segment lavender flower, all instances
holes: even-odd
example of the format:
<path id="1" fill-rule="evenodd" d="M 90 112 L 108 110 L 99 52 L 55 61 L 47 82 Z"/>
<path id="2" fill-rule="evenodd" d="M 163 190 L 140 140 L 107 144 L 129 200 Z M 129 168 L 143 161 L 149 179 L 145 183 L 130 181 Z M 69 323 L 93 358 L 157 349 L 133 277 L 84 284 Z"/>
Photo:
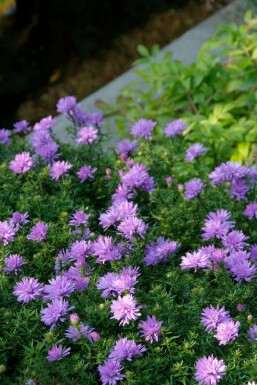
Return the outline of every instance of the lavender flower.
<path id="1" fill-rule="evenodd" d="M 12 254 L 8 257 L 4 259 L 6 266 L 3 270 L 6 274 L 13 273 L 16 275 L 21 271 L 21 265 L 22 267 L 26 263 L 21 255 L 17 254 Z"/>
<path id="2" fill-rule="evenodd" d="M 84 269 L 85 271 L 84 267 L 78 266 L 74 267 L 72 265 L 66 273 L 64 273 L 64 275 L 65 277 L 73 282 L 74 285 L 74 289 L 81 292 L 85 290 L 88 286 L 90 282 L 90 278 L 89 277 L 84 275 L 85 274 Z"/>
<path id="3" fill-rule="evenodd" d="M 139 269 L 138 267 L 134 268 L 130 267 L 123 268 L 116 278 L 114 278 L 112 282 L 111 289 L 116 293 L 120 295 L 125 292 L 128 293 L 132 294 L 136 291 L 135 290 L 134 286 L 136 285 L 138 276 L 140 275 Z"/>
<path id="4" fill-rule="evenodd" d="M 157 342 L 160 334 L 160 332 L 159 332 L 163 322 L 161 321 L 156 321 L 158 320 L 154 316 L 150 317 L 148 314 L 146 321 L 141 321 L 141 323 L 139 323 L 139 328 L 141 329 L 141 333 L 143 337 L 144 336 L 146 341 L 148 341 L 151 343 L 155 341 Z"/>
<path id="5" fill-rule="evenodd" d="M 257 264 L 257 244 L 253 244 L 252 246 L 251 244 L 250 250 L 250 254 L 252 259 L 253 259 L 255 264 Z"/>
<path id="6" fill-rule="evenodd" d="M 54 270 L 55 268 L 55 273 L 58 275 L 62 269 L 66 267 L 70 262 L 74 261 L 74 259 L 70 254 L 68 250 L 60 250 L 58 254 L 55 259 L 55 265 Z"/>
<path id="7" fill-rule="evenodd" d="M 3 128 L 1 129 L 0 130 L 0 144 L 8 145 L 11 144 L 10 136 L 11 132 L 12 131 Z"/>
<path id="8" fill-rule="evenodd" d="M 27 212 L 23 214 L 19 212 L 15 212 L 12 214 L 11 221 L 11 222 L 15 224 L 17 226 L 18 224 L 18 228 L 22 227 L 19 225 L 22 223 L 27 224 L 25 223 L 29 223 L 29 219 L 28 221 L 29 216 Z"/>
<path id="9" fill-rule="evenodd" d="M 220 308 L 218 304 L 216 308 L 215 308 L 211 305 L 212 306 L 203 309 L 202 315 L 201 322 L 205 327 L 207 332 L 214 330 L 216 330 L 218 325 L 223 322 L 225 321 L 232 320 L 228 311 L 226 311 L 224 307 Z"/>
<path id="10" fill-rule="evenodd" d="M 118 143 L 116 148 L 116 152 L 120 154 L 128 154 L 132 152 L 136 149 L 137 149 L 138 145 L 137 141 L 135 140 L 131 141 L 127 139 L 124 139 L 124 140 Z"/>
<path id="11" fill-rule="evenodd" d="M 78 134 L 76 141 L 79 144 L 91 144 L 98 139 L 98 129 L 92 126 L 87 126 L 80 129 L 77 134 Z"/>
<path id="12" fill-rule="evenodd" d="M 219 210 L 216 212 L 210 212 L 204 222 L 202 238 L 205 240 L 208 240 L 214 237 L 220 239 L 225 235 L 227 234 L 230 229 L 234 227 L 234 222 L 232 221 L 228 221 L 228 220 L 231 215 L 227 210 Z"/>
<path id="13" fill-rule="evenodd" d="M 126 360 L 131 361 L 134 356 L 138 356 L 142 355 L 142 353 L 146 351 L 146 349 L 144 345 L 138 344 L 138 346 L 135 342 L 130 340 L 126 338 L 122 338 L 117 341 L 116 342 L 113 349 L 110 354 L 109 358 L 116 360 L 120 362 L 124 360 Z"/>
<path id="14" fill-rule="evenodd" d="M 233 264 L 230 260 L 229 272 L 230 271 L 236 281 L 240 283 L 244 280 L 248 282 L 249 282 L 256 276 L 257 270 L 255 266 L 250 264 L 250 263 L 247 259 L 238 260 L 234 262 L 235 258 L 235 252 L 232 258 L 232 256 L 231 255 L 229 259 L 233 260 Z M 237 253 L 238 255 L 239 257 L 239 253 Z"/>
<path id="15" fill-rule="evenodd" d="M 65 319 L 68 312 L 74 308 L 74 306 L 69 307 L 69 306 L 68 302 L 64 300 L 62 298 L 60 299 L 56 299 L 52 301 L 52 302 L 48 304 L 47 308 L 41 310 L 42 318 L 41 316 L 41 321 L 47 325 L 50 326 L 50 330 L 54 329 L 59 321 L 63 323 Z"/>
<path id="16" fill-rule="evenodd" d="M 121 181 L 127 188 L 131 190 L 135 188 L 138 188 L 143 190 L 144 191 L 149 192 L 153 190 L 154 186 L 154 182 L 153 178 L 149 176 L 148 172 L 148 168 L 144 165 L 143 164 L 135 163 L 132 167 L 121 179 Z"/>
<path id="17" fill-rule="evenodd" d="M 238 330 L 240 325 L 240 321 L 235 322 L 232 320 L 227 320 L 218 324 L 216 332 L 217 333 L 213 335 L 219 341 L 219 345 L 226 345 L 228 342 L 233 341 L 238 337 Z"/>
<path id="18" fill-rule="evenodd" d="M 253 325 L 247 332 L 248 336 L 248 342 L 251 343 L 256 342 L 257 340 L 257 325 Z"/>
<path id="19" fill-rule="evenodd" d="M 39 222 L 33 226 L 30 233 L 27 237 L 28 239 L 33 240 L 39 242 L 43 242 L 46 238 L 47 234 L 48 226 L 46 223 L 42 222 Z"/>
<path id="20" fill-rule="evenodd" d="M 52 128 L 56 122 L 55 118 L 54 118 L 50 115 L 48 116 L 43 118 L 38 122 L 34 125 L 33 130 L 36 131 L 44 131 L 52 129 Z"/>
<path id="21" fill-rule="evenodd" d="M 257 220 L 257 202 L 252 202 L 254 203 L 249 203 L 246 207 L 243 213 L 246 216 L 250 219 L 256 218 Z"/>
<path id="22" fill-rule="evenodd" d="M 17 122 L 14 124 L 14 133 L 18 134 L 19 133 L 29 133 L 27 132 L 31 131 L 31 127 L 30 127 L 28 122 L 26 120 L 22 120 Z"/>
<path id="23" fill-rule="evenodd" d="M 185 161 L 190 162 L 196 158 L 200 156 L 205 153 L 208 149 L 204 147 L 201 143 L 198 143 L 194 144 L 187 149 L 185 157 Z"/>
<path id="24" fill-rule="evenodd" d="M 9 164 L 9 168 L 16 174 L 23 174 L 31 169 L 33 165 L 33 160 L 29 152 L 28 152 L 25 151 L 21 153 L 16 155 L 14 159 Z"/>
<path id="25" fill-rule="evenodd" d="M 90 217 L 90 215 L 85 214 L 83 210 L 78 210 L 80 211 L 75 211 L 72 215 L 72 216 L 69 222 L 69 226 L 79 226 L 83 225 L 83 226 L 87 225 L 87 223 Z"/>
<path id="26" fill-rule="evenodd" d="M 60 98 L 56 106 L 59 113 L 68 114 L 72 114 L 72 112 L 75 108 L 77 106 L 77 102 L 75 97 L 73 96 L 65 96 L 67 97 Z"/>
<path id="27" fill-rule="evenodd" d="M 217 185 L 222 183 L 226 181 L 238 180 L 243 178 L 249 174 L 249 168 L 242 166 L 239 162 L 235 162 L 229 161 L 225 163 L 223 163 L 217 167 L 215 169 L 212 173 L 209 174 L 209 178 L 212 182 L 213 185 Z"/>
<path id="28" fill-rule="evenodd" d="M 74 342 L 77 342 L 81 337 L 86 338 L 89 342 L 93 342 L 91 335 L 91 334 L 93 331 L 93 329 L 88 326 L 84 325 L 84 323 L 80 322 L 79 325 L 73 326 L 69 326 L 65 334 L 65 337 L 70 339 Z"/>
<path id="29" fill-rule="evenodd" d="M 107 237 L 99 236 L 97 240 L 93 243 L 93 248 L 92 255 L 97 256 L 96 262 L 99 263 L 105 263 L 106 261 L 110 261 L 119 260 L 122 258 L 123 248 L 122 244 L 120 243 L 116 245 L 113 242 L 111 237 Z"/>
<path id="30" fill-rule="evenodd" d="M 203 190 L 204 186 L 204 185 L 201 180 L 202 179 L 196 178 L 193 179 L 189 181 L 190 182 L 185 183 L 185 188 L 184 199 L 187 200 L 197 197 L 199 193 Z"/>
<path id="31" fill-rule="evenodd" d="M 0 221 L 0 242 L 5 246 L 9 243 L 13 241 L 16 233 L 17 229 L 11 221 Z"/>
<path id="32" fill-rule="evenodd" d="M 154 121 L 145 119 L 141 119 L 135 123 L 132 127 L 130 131 L 131 134 L 135 137 L 141 137 L 147 139 L 151 139 L 151 134 L 156 124 Z"/>
<path id="33" fill-rule="evenodd" d="M 38 281 L 38 280 L 32 277 L 24 277 L 23 279 L 14 286 L 13 294 L 19 298 L 16 299 L 20 302 L 26 303 L 31 301 L 42 294 L 43 288 L 43 284 L 39 282 Z"/>
<path id="34" fill-rule="evenodd" d="M 88 179 L 93 179 L 94 177 L 94 175 L 93 175 L 97 170 L 97 168 L 95 167 L 93 167 L 85 165 L 81 167 L 77 173 L 77 175 L 79 178 L 81 183 L 85 182 Z"/>
<path id="35" fill-rule="evenodd" d="M 52 279 L 49 280 L 50 285 L 45 285 L 43 299 L 45 300 L 49 300 L 60 299 L 65 297 L 69 297 L 71 293 L 75 290 L 75 286 L 73 282 L 66 277 L 64 276 L 57 276 L 56 278 Z"/>
<path id="36" fill-rule="evenodd" d="M 180 119 L 175 119 L 166 126 L 164 130 L 164 135 L 168 137 L 172 137 L 175 136 L 180 135 L 186 130 L 187 126 L 185 122 L 184 122 Z"/>
<path id="37" fill-rule="evenodd" d="M 144 221 L 136 217 L 132 217 L 124 220 L 123 220 L 117 228 L 119 232 L 120 236 L 121 235 L 130 241 L 133 240 L 135 235 L 139 235 L 142 238 L 144 238 L 144 234 L 145 234 L 148 228 L 148 225 L 143 222 Z"/>
<path id="38" fill-rule="evenodd" d="M 126 201 L 129 199 L 132 199 L 134 195 L 129 188 L 122 184 L 119 184 L 115 192 L 112 196 L 112 201 L 115 203 Z"/>
<path id="39" fill-rule="evenodd" d="M 120 323 L 119 324 L 123 326 L 127 324 L 132 320 L 134 320 L 138 318 L 141 314 L 139 311 L 141 307 L 142 306 L 137 306 L 136 298 L 135 300 L 132 295 L 128 294 L 122 297 L 120 295 L 117 300 L 113 300 L 111 304 L 111 311 L 114 315 L 110 318 L 120 321 Z"/>
<path id="40" fill-rule="evenodd" d="M 61 176 L 67 176 L 67 171 L 72 168 L 72 166 L 69 162 L 63 161 L 57 161 L 52 164 L 49 175 L 50 175 L 51 179 L 55 180 L 59 180 Z"/>
<path id="41" fill-rule="evenodd" d="M 100 365 L 98 366 L 98 370 L 100 374 L 102 385 L 114 385 L 119 381 L 125 378 L 125 376 L 120 373 L 123 368 L 120 362 L 116 360 L 109 359 L 105 361 L 104 360 L 104 365 Z"/>
<path id="42" fill-rule="evenodd" d="M 249 240 L 249 237 L 245 236 L 242 231 L 234 230 L 232 230 L 232 231 L 222 237 L 222 244 L 231 252 L 235 251 L 239 251 L 243 249 L 244 247 L 250 245 L 244 241 Z"/>
<path id="43" fill-rule="evenodd" d="M 31 139 L 32 143 L 35 153 L 41 157 L 43 161 L 49 164 L 51 164 L 53 160 L 54 159 L 58 157 L 58 153 L 57 153 L 59 146 L 53 139 L 50 130 L 51 126 L 51 122 L 46 121 L 42 128 L 39 122 L 37 130 L 35 125 L 34 130 Z"/>
<path id="44" fill-rule="evenodd" d="M 144 261 L 147 266 L 153 265 L 157 265 L 159 263 L 165 263 L 168 261 L 168 257 L 170 254 L 174 254 L 179 246 L 178 242 L 166 240 L 162 237 L 158 237 L 156 242 L 151 242 L 150 245 L 146 245 L 146 254 L 144 258 Z"/>
<path id="45" fill-rule="evenodd" d="M 119 275 L 115 273 L 111 272 L 108 272 L 108 273 L 101 277 L 100 278 L 96 286 L 98 290 L 103 290 L 101 297 L 105 298 L 110 295 L 114 295 L 116 294 L 112 286 L 112 285 L 114 281 L 115 280 L 119 278 Z"/>
<path id="46" fill-rule="evenodd" d="M 211 268 L 211 264 L 210 259 L 208 253 L 206 253 L 200 250 L 196 251 L 192 253 L 187 252 L 186 254 L 187 255 L 182 257 L 182 261 L 180 265 L 182 270 L 183 270 L 194 268 L 195 273 L 199 268 L 202 269 L 209 269 Z"/>
<path id="47" fill-rule="evenodd" d="M 211 356 L 200 358 L 202 359 L 197 360 L 196 365 L 196 369 L 195 378 L 198 382 L 199 384 L 204 385 L 215 385 L 225 376 L 226 372 L 226 368 L 225 364 L 223 360 L 219 360 L 212 355 Z"/>
<path id="48" fill-rule="evenodd" d="M 81 267 L 82 266 L 85 264 L 85 257 L 87 257 L 92 251 L 92 245 L 91 241 L 88 241 L 82 240 L 80 241 L 76 241 L 72 243 L 69 253 L 72 258 L 77 261 L 77 265 L 78 263 Z"/>
<path id="49" fill-rule="evenodd" d="M 46 357 L 49 362 L 54 362 L 52 361 L 60 360 L 64 357 L 70 354 L 70 352 L 71 348 L 64 349 L 62 345 L 54 345 L 48 352 L 48 356 Z"/>
<path id="50" fill-rule="evenodd" d="M 230 196 L 233 198 L 235 198 L 239 201 L 245 199 L 246 199 L 246 194 L 250 189 L 250 188 L 245 182 L 243 179 L 233 179 L 231 182 Z"/>

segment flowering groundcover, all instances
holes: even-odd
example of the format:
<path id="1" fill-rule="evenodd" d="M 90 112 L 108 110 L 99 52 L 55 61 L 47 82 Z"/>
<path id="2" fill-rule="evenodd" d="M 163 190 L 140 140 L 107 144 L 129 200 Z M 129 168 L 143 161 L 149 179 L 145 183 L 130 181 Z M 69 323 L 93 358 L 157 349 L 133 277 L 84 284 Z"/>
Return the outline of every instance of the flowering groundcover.
<path id="1" fill-rule="evenodd" d="M 187 134 L 187 122 L 180 117 L 163 127 L 155 121 L 143 117 L 130 127 L 130 139 L 122 140 L 110 154 L 103 151 L 104 138 L 101 132 L 101 115 L 82 112 L 74 96 L 61 98 L 57 104 L 58 112 L 67 114 L 71 122 L 69 130 L 74 139 L 74 147 L 59 143 L 53 135 L 54 120 L 50 115 L 31 127 L 27 121 L 16 122 L 13 131 L 0 129 L 0 203 L 1 320 L 0 359 L 1 384 L 58 385 L 79 384 L 194 384 L 217 385 L 255 384 L 257 377 L 256 349 L 257 337 L 257 311 L 256 288 L 257 260 L 257 205 L 256 192 L 257 170 L 252 159 L 246 159 L 244 164 L 228 160 L 218 165 L 208 152 L 208 147 L 199 142 L 189 144 L 184 139 Z"/>

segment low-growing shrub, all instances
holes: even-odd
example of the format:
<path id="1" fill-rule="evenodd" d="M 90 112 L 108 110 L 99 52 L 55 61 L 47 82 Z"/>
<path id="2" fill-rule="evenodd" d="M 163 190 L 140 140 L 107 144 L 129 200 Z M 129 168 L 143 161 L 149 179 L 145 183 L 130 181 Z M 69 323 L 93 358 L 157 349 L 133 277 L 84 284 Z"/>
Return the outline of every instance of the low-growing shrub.
<path id="1" fill-rule="evenodd" d="M 257 18 L 252 17 L 251 12 L 246 12 L 245 17 L 246 24 L 239 26 L 234 23 L 221 26 L 213 37 L 205 43 L 198 55 L 197 61 L 190 65 L 186 65 L 179 61 L 172 59 L 172 53 L 165 53 L 160 60 L 158 46 L 153 46 L 151 53 L 144 46 L 139 46 L 138 50 L 142 57 L 134 64 L 142 64 L 141 68 L 134 69 L 138 77 L 136 82 L 127 85 L 118 97 L 115 105 L 99 102 L 100 106 L 106 115 L 116 115 L 116 121 L 121 133 L 126 133 L 128 125 L 143 117 L 156 120 L 163 126 L 172 120 L 182 116 L 188 124 L 188 130 L 185 139 L 189 142 L 201 142 L 209 147 L 210 154 L 217 164 L 229 158 L 234 161 L 243 161 L 256 155 L 256 143 L 257 133 L 256 108 L 257 94 L 256 90 L 257 76 L 256 72 L 257 54 Z"/>
<path id="2" fill-rule="evenodd" d="M 67 114 L 71 120 L 70 131 L 74 139 L 74 146 L 58 143 L 53 134 L 54 119 L 50 116 L 43 119 L 31 129 L 26 121 L 16 122 L 13 131 L 1 129 L 0 203 L 1 323 L 0 356 L 1 384 L 53 385 L 116 384 L 216 384 L 220 381 L 225 385 L 245 384 L 257 378 L 256 353 L 257 308 L 256 291 L 257 254 L 256 235 L 257 212 L 256 191 L 257 169 L 254 165 L 228 161 L 214 166 L 211 149 L 198 141 L 189 147 L 187 139 L 189 130 L 185 122 L 177 118 L 165 126 L 143 117 L 130 128 L 133 139 L 120 142 L 114 152 L 103 153 L 100 115 L 83 113 L 73 96 L 60 99 L 57 105 L 58 111 Z"/>

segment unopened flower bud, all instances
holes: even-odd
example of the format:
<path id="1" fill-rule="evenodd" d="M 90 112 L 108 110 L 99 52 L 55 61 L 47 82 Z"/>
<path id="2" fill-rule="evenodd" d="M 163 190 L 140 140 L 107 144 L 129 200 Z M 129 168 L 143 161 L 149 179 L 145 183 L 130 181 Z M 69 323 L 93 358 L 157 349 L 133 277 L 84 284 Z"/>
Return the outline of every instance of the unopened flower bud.
<path id="1" fill-rule="evenodd" d="M 90 333 L 90 335 L 92 339 L 94 342 L 99 340 L 100 339 L 100 335 L 96 332 L 94 331 Z"/>
<path id="2" fill-rule="evenodd" d="M 169 176 L 165 178 L 165 180 L 167 184 L 168 185 L 169 185 L 173 182 L 173 178 L 170 176 Z"/>
<path id="3" fill-rule="evenodd" d="M 240 302 L 237 306 L 237 309 L 239 312 L 243 312 L 245 310 L 245 306 L 242 304 Z"/>
<path id="4" fill-rule="evenodd" d="M 78 314 L 74 313 L 70 315 L 70 322 L 73 324 L 77 324 L 79 322 L 79 318 Z"/>

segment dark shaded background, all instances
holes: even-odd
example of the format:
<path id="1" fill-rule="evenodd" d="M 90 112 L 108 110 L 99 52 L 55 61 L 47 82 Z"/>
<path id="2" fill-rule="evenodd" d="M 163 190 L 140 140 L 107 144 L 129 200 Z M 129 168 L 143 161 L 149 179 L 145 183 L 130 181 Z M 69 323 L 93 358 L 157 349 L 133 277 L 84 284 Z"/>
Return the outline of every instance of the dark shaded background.
<path id="1" fill-rule="evenodd" d="M 43 86 L 48 83 L 49 78 L 56 68 L 62 66 L 72 58 L 76 57 L 80 61 L 93 56 L 102 48 L 107 48 L 114 37 L 134 27 L 143 24 L 151 12 L 161 12 L 172 7 L 184 7 L 189 0 L 104 0 L 98 1 L 76 0 L 17 0 L 17 10 L 9 19 L 2 28 L 0 40 L 0 50 L 1 54 L 0 67 L 0 106 L 1 126 L 10 125 L 15 119 L 14 113 L 19 103 L 29 97 L 38 96 Z"/>

